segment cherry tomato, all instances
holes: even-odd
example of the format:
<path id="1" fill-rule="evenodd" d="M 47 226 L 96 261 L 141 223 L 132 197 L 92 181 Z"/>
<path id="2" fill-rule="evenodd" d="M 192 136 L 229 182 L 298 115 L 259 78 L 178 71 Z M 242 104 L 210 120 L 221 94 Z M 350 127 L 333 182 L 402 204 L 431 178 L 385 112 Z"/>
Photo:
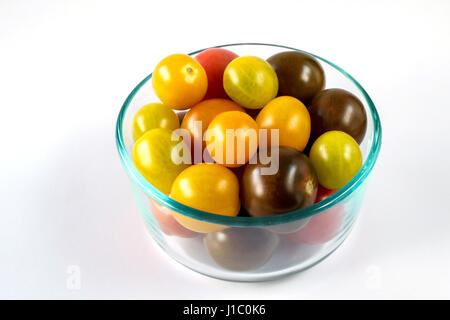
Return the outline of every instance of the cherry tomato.
<path id="1" fill-rule="evenodd" d="M 317 203 L 326 199 L 338 191 L 339 190 L 334 190 L 328 189 L 324 187 L 319 184 L 316 198 L 314 203 Z"/>
<path id="2" fill-rule="evenodd" d="M 178 223 L 172 215 L 172 211 L 166 207 L 151 199 L 150 200 L 150 207 L 153 214 L 159 225 L 161 230 L 167 235 L 172 236 L 172 235 L 181 237 L 186 238 L 190 238 L 195 237 L 199 234 L 183 227 L 180 223 Z"/>
<path id="3" fill-rule="evenodd" d="M 208 127 L 205 137 L 207 149 L 212 158 L 218 163 L 230 167 L 238 167 L 244 165 L 256 153 L 258 146 L 258 127 L 254 119 L 244 112 L 236 111 L 230 111 L 221 113 L 214 118 Z"/>
<path id="4" fill-rule="evenodd" d="M 326 131 L 337 130 L 345 132 L 352 136 L 360 144 L 365 136 L 367 125 L 367 117 L 366 112 L 362 103 L 357 97 L 350 92 L 342 89 L 327 89 L 321 91 L 315 95 L 312 101 L 308 106 L 310 112 L 312 125 L 312 138 L 316 138 Z"/>
<path id="5" fill-rule="evenodd" d="M 229 97 L 240 105 L 246 108 L 255 109 L 261 108 L 272 99 L 276 97 L 278 90 L 278 79 L 274 70 L 270 64 L 262 59 L 254 56 L 247 56 L 237 58 L 230 62 L 224 71 L 223 82 L 224 88 Z"/>
<path id="6" fill-rule="evenodd" d="M 297 150 L 287 147 L 280 147 L 278 155 L 278 170 L 272 174 L 267 174 L 264 169 L 266 169 L 271 165 L 267 163 L 262 163 L 259 158 L 257 164 L 248 164 L 245 168 L 241 182 L 242 190 L 242 205 L 253 217 L 270 216 L 280 214 L 312 205 L 316 197 L 318 181 L 313 167 L 309 159 L 303 154 Z"/>
<path id="7" fill-rule="evenodd" d="M 317 244 L 322 244 L 334 238 L 338 233 L 345 215 L 344 207 L 333 207 L 310 218 L 305 227 L 296 232 L 286 235 L 290 240 L 296 243 Z"/>
<path id="8" fill-rule="evenodd" d="M 263 266 L 271 257 L 278 246 L 280 241 L 277 235 L 264 229 L 256 228 L 230 228 L 219 232 L 211 233 L 205 236 L 204 241 L 205 246 L 209 253 L 216 263 L 226 269 L 240 271 L 257 269 Z"/>
<path id="9" fill-rule="evenodd" d="M 318 244 L 326 243 L 328 241 L 334 238 L 338 233 L 345 215 L 344 207 L 337 205 L 319 214 L 312 216 L 305 227 L 294 233 L 289 234 L 288 238 L 295 243 Z M 315 202 L 316 203 L 326 199 L 338 190 L 330 190 L 319 185 L 318 192 Z"/>
<path id="10" fill-rule="evenodd" d="M 190 207 L 220 215 L 233 216 L 237 216 L 240 208 L 239 193 L 239 184 L 235 175 L 228 169 L 217 164 L 209 164 L 203 163 L 193 165 L 181 172 L 175 180 L 171 188 L 170 197 L 179 202 Z M 191 230 L 202 233 L 214 232 L 222 230 L 226 228 L 226 226 L 208 223 L 188 217 L 173 211 L 174 218 L 185 227 Z"/>
<path id="11" fill-rule="evenodd" d="M 271 100 L 261 111 L 257 116 L 256 121 L 260 129 L 267 129 L 267 146 L 271 146 L 271 129 L 279 129 L 279 145 L 282 146 L 292 147 L 300 151 L 303 151 L 309 140 L 311 128 L 311 122 L 309 113 L 306 107 L 296 98 L 288 96 L 282 96 Z"/>
<path id="12" fill-rule="evenodd" d="M 315 94 L 321 90 L 325 84 L 325 74 L 320 64 L 315 58 L 308 54 L 296 51 L 287 51 L 278 53 L 267 59 L 274 69 L 275 70 L 279 80 L 279 95 L 293 96 L 306 104 L 308 104 Z"/>
<path id="13" fill-rule="evenodd" d="M 273 232 L 279 234 L 289 234 L 297 231 L 303 228 L 308 223 L 310 219 L 308 218 L 304 218 L 306 219 L 302 219 L 295 221 L 283 224 L 268 226 L 269 227 L 264 227 L 265 229 Z"/>
<path id="14" fill-rule="evenodd" d="M 356 174 L 362 166 L 362 155 L 357 142 L 349 135 L 341 131 L 328 131 L 320 136 L 313 144 L 310 151 L 310 158 L 317 173 L 320 184 L 329 189 L 339 189 L 349 182 Z"/>
<path id="15" fill-rule="evenodd" d="M 179 149 L 182 143 L 181 139 L 174 141 L 172 139 L 172 130 L 161 128 L 157 128 L 147 132 L 140 138 L 136 142 L 133 148 L 132 155 L 132 160 L 137 169 L 144 177 L 147 181 L 164 194 L 169 194 L 172 183 L 180 172 L 187 168 L 188 164 L 183 163 L 177 164 L 172 157 L 172 153 L 180 154 Z M 188 147 L 182 149 L 189 153 Z M 190 154 L 187 155 L 190 160 Z"/>
<path id="16" fill-rule="evenodd" d="M 180 110 L 187 109 L 191 107 L 203 99 L 207 90 L 208 82 L 206 72 L 197 60 L 185 54 L 173 54 L 163 59 L 157 66 L 152 76 L 152 83 L 155 93 L 162 102 L 171 108 Z"/>
<path id="17" fill-rule="evenodd" d="M 160 103 L 149 103 L 141 108 L 135 115 L 134 117 L 132 126 L 133 138 L 135 141 L 139 138 L 146 132 L 152 129 L 157 128 L 164 128 L 173 130 L 179 128 L 180 124 L 178 117 L 174 111 L 170 108 Z"/>
<path id="18" fill-rule="evenodd" d="M 226 94 L 223 87 L 223 77 L 224 71 L 227 65 L 234 59 L 238 57 L 238 55 L 228 50 L 220 48 L 210 48 L 200 53 L 195 57 L 198 62 L 202 65 L 206 72 L 208 80 L 208 88 L 204 99 L 219 98 L 227 98 Z"/>
<path id="19" fill-rule="evenodd" d="M 181 124 L 181 128 L 186 129 L 190 132 L 193 140 L 191 143 L 192 147 L 196 145 L 202 145 L 202 155 L 206 144 L 203 139 L 204 134 L 214 117 L 223 112 L 230 111 L 239 111 L 244 112 L 244 110 L 233 101 L 225 99 L 208 99 L 210 100 L 205 100 L 195 105 L 185 116 Z M 201 121 L 201 131 L 196 126 L 196 121 Z M 198 159 L 194 159 L 196 163 Z"/>

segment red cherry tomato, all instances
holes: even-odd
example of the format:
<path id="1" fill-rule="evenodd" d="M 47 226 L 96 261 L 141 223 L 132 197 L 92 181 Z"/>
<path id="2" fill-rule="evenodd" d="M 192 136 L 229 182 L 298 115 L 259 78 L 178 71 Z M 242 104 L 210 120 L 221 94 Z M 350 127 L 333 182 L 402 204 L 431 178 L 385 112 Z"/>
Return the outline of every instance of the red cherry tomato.
<path id="1" fill-rule="evenodd" d="M 317 194 L 316 199 L 314 203 L 317 203 L 329 197 L 338 191 L 339 190 L 334 190 L 328 189 L 324 187 L 319 184 Z"/>
<path id="2" fill-rule="evenodd" d="M 154 200 L 150 199 L 150 206 L 151 210 L 161 229 L 165 234 L 170 236 L 172 235 L 181 237 L 186 238 L 191 238 L 195 237 L 199 234 L 186 228 L 176 221 L 169 209 L 161 205 Z"/>
<path id="3" fill-rule="evenodd" d="M 325 211 L 310 218 L 310 219 L 306 226 L 296 232 L 286 235 L 290 240 L 296 243 L 313 244 L 323 244 L 330 240 L 336 236 L 340 228 L 345 215 L 344 207 L 337 205 Z M 318 192 L 316 198 L 315 203 L 322 201 L 339 190 L 329 190 L 319 185 Z"/>
<path id="4" fill-rule="evenodd" d="M 226 98 L 228 97 L 224 90 L 223 85 L 223 74 L 225 69 L 229 62 L 238 57 L 236 54 L 228 50 L 223 49 L 219 48 L 210 48 L 200 53 L 196 56 L 196 60 L 200 63 L 205 70 L 207 75 L 208 81 L 208 87 L 207 92 L 204 99 L 219 98 Z"/>

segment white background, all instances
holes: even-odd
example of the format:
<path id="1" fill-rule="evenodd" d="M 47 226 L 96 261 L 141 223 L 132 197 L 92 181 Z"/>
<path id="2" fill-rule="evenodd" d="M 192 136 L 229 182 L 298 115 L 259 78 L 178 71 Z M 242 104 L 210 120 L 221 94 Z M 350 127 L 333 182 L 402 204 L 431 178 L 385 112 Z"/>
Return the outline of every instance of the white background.
<path id="1" fill-rule="evenodd" d="M 196 298 L 239 299 L 369 298 L 450 298 L 450 212 L 448 204 L 450 182 L 450 1 L 202 1 L 24 1 L 0 0 L 0 7 L 0 193 L 0 298 L 162 298 L 167 299 Z M 308 271 L 271 282 L 255 283 L 232 283 L 208 278 L 184 268 L 165 255 L 150 239 L 141 221 L 115 147 L 114 133 L 115 121 L 122 102 L 137 83 L 152 71 L 158 60 L 171 53 L 188 52 L 213 45 L 236 42 L 261 42 L 283 44 L 315 53 L 332 61 L 350 73 L 366 88 L 379 110 L 383 127 L 383 145 L 355 228 L 343 246 L 326 260 Z M 82 288 L 73 291 L 66 286 L 70 265 L 80 266 Z"/>

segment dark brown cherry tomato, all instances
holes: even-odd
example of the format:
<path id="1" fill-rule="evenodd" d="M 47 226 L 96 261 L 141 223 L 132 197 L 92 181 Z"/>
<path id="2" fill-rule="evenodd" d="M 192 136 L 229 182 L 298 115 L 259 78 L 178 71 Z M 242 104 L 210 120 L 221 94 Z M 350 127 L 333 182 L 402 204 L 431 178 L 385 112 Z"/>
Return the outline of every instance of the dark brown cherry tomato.
<path id="1" fill-rule="evenodd" d="M 230 228 L 222 231 L 206 234 L 204 241 L 205 245 L 208 251 L 217 264 L 227 269 L 239 271 L 256 269 L 262 266 L 269 260 L 279 243 L 279 239 L 277 235 L 267 230 L 256 228 Z"/>
<path id="2" fill-rule="evenodd" d="M 305 53 L 294 51 L 289 51 L 276 54 L 267 59 L 274 69 L 278 77 L 279 85 L 278 96 L 292 96 L 298 99 L 305 104 L 309 103 L 315 94 L 324 88 L 325 82 L 325 76 L 322 68 L 315 58 Z"/>
<path id="3" fill-rule="evenodd" d="M 361 143 L 365 135 L 367 124 L 367 116 L 363 105 L 357 97 L 348 91 L 341 89 L 326 89 L 318 93 L 311 102 L 308 107 L 310 113 L 312 126 L 311 137 L 315 139 L 325 132 L 334 130 L 343 131 L 349 134 L 359 143 Z"/>
<path id="4" fill-rule="evenodd" d="M 313 204 L 317 192 L 318 180 L 314 168 L 308 158 L 303 154 L 295 149 L 288 147 L 279 147 L 279 166 L 278 171 L 274 174 L 264 174 L 262 169 L 270 166 L 270 164 L 262 164 L 258 158 L 258 164 L 248 164 L 245 169 L 242 180 L 242 204 L 251 216 L 269 216 L 283 213 L 305 207 Z"/>

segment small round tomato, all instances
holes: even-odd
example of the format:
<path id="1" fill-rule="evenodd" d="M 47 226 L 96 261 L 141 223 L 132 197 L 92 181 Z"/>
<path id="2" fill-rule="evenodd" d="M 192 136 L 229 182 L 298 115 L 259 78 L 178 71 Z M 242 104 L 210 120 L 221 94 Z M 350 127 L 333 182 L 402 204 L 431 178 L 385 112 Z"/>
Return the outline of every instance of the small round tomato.
<path id="1" fill-rule="evenodd" d="M 252 56 L 246 56 L 237 58 L 230 62 L 224 71 L 223 80 L 223 85 L 226 92 L 231 99 L 246 108 L 255 109 L 262 108 L 266 103 L 276 97 L 278 90 L 278 79 L 274 70 L 270 64 L 264 60 L 260 58 Z"/>
<path id="2" fill-rule="evenodd" d="M 300 151 L 303 151 L 309 140 L 311 128 L 311 122 L 309 113 L 306 107 L 296 98 L 288 96 L 282 96 L 271 100 L 261 111 L 257 116 L 256 121 L 260 129 L 267 129 L 267 146 L 271 146 L 271 129 L 279 129 L 279 145 L 282 146 L 292 147 Z"/>
<path id="3" fill-rule="evenodd" d="M 171 108 L 181 110 L 188 109 L 203 99 L 207 90 L 208 82 L 206 72 L 197 60 L 185 54 L 174 54 L 165 58 L 159 62 L 152 76 L 152 83 L 155 93 L 162 102 Z"/>
<path id="4" fill-rule="evenodd" d="M 357 142 L 348 134 L 341 131 L 328 131 L 320 136 L 313 144 L 310 151 L 310 158 L 317 173 L 320 184 L 329 189 L 339 189 L 349 182 L 356 174 L 362 166 L 362 155 Z"/>
<path id="5" fill-rule="evenodd" d="M 320 244 L 325 243 L 337 235 L 345 215 L 344 207 L 337 205 L 330 208 L 323 212 L 311 217 L 305 227 L 297 232 L 288 235 L 288 238 L 292 241 L 297 243 L 316 244 Z M 339 190 L 333 190 L 327 189 L 320 185 L 319 185 L 315 203 L 317 203 L 327 198 Z"/>
<path id="6" fill-rule="evenodd" d="M 279 80 L 279 95 L 293 96 L 306 104 L 308 104 L 315 94 L 322 90 L 325 84 L 325 75 L 323 69 L 318 61 L 312 56 L 303 52 L 293 51 L 287 51 L 278 53 L 268 58 L 267 60 L 275 70 Z"/>
<path id="7" fill-rule="evenodd" d="M 181 128 L 186 129 L 189 131 L 193 140 L 191 144 L 193 148 L 197 145 L 202 146 L 202 155 L 206 144 L 203 139 L 204 134 L 212 120 L 220 113 L 228 111 L 239 111 L 244 112 L 244 110 L 233 101 L 225 99 L 208 99 L 210 100 L 205 100 L 197 104 L 191 108 L 184 118 L 181 124 Z M 195 163 L 200 162 L 201 159 L 194 159 Z M 201 122 L 201 128 L 197 126 L 200 124 L 197 122 Z"/>
<path id="8" fill-rule="evenodd" d="M 280 147 L 278 151 L 278 166 L 276 172 L 268 172 L 269 167 L 272 165 L 259 159 L 256 164 L 248 164 L 245 168 L 241 182 L 242 190 L 242 202 L 243 206 L 252 217 L 271 216 L 303 208 L 312 205 L 316 197 L 318 181 L 315 171 L 309 159 L 303 154 L 297 150 L 287 147 Z"/>
<path id="9" fill-rule="evenodd" d="M 287 235 L 288 238 L 295 243 L 316 244 L 323 244 L 334 238 L 339 232 L 341 226 L 345 216 L 345 209 L 341 206 L 335 206 L 311 217 L 307 224 L 303 228 L 296 232 Z"/>
<path id="10" fill-rule="evenodd" d="M 179 128 L 180 124 L 177 114 L 170 108 L 160 103 L 149 103 L 141 108 L 135 115 L 133 121 L 132 128 L 133 138 L 135 141 L 141 137 L 144 133 L 152 129 L 159 128 L 164 128 L 172 130 Z"/>
<path id="11" fill-rule="evenodd" d="M 236 111 L 227 111 L 219 114 L 213 119 L 205 133 L 205 137 L 207 149 L 212 158 L 218 163 L 230 167 L 238 167 L 244 165 L 256 153 L 258 146 L 258 127 L 254 119 L 244 112 Z"/>
<path id="12" fill-rule="evenodd" d="M 314 203 L 317 203 L 326 199 L 338 191 L 338 190 L 327 189 L 319 184 L 316 198 Z"/>
<path id="13" fill-rule="evenodd" d="M 231 170 L 217 164 L 209 164 L 203 163 L 193 165 L 180 173 L 173 183 L 170 194 L 171 198 L 183 204 L 193 208 L 221 215 L 232 216 L 237 216 L 240 208 L 239 191 L 239 184 L 236 177 Z M 222 230 L 226 228 L 226 226 L 208 223 L 194 219 L 173 211 L 174 218 L 185 227 L 191 230 L 202 233 L 214 232 Z"/>
<path id="14" fill-rule="evenodd" d="M 352 136 L 358 143 L 362 143 L 367 127 L 367 117 L 366 112 L 362 103 L 355 95 L 345 90 L 336 88 L 323 90 L 316 94 L 311 102 L 307 107 L 310 112 L 312 125 L 312 139 L 316 138 L 326 131 L 337 130 L 345 132 Z"/>
<path id="15" fill-rule="evenodd" d="M 210 233 L 204 237 L 204 243 L 207 250 L 216 263 L 226 269 L 237 271 L 252 270 L 262 267 L 272 256 L 279 244 L 280 240 L 276 234 L 260 228 L 229 228 L 220 232 Z"/>
<path id="16" fill-rule="evenodd" d="M 180 148 L 184 142 L 180 139 L 176 140 L 172 140 L 172 130 L 161 128 L 157 128 L 149 131 L 136 141 L 132 151 L 132 160 L 137 169 L 147 181 L 164 194 L 169 194 L 172 183 L 180 172 L 189 166 L 183 162 L 178 163 L 178 159 L 173 159 L 173 155 L 185 156 L 190 158 L 190 154 L 186 155 L 181 154 L 181 149 L 184 152 L 189 152 L 189 148 Z"/>
<path id="17" fill-rule="evenodd" d="M 223 87 L 223 77 L 224 71 L 227 65 L 234 59 L 238 57 L 238 55 L 228 50 L 220 48 L 210 48 L 200 53 L 195 57 L 198 62 L 202 65 L 206 72 L 208 80 L 208 88 L 204 99 L 219 98 L 227 98 L 226 94 Z"/>
<path id="18" fill-rule="evenodd" d="M 163 233 L 170 236 L 177 236 L 185 238 L 192 238 L 197 236 L 198 234 L 184 227 L 179 223 L 175 219 L 172 214 L 171 210 L 155 201 L 150 198 L 150 208 L 153 215 L 157 221 Z"/>

